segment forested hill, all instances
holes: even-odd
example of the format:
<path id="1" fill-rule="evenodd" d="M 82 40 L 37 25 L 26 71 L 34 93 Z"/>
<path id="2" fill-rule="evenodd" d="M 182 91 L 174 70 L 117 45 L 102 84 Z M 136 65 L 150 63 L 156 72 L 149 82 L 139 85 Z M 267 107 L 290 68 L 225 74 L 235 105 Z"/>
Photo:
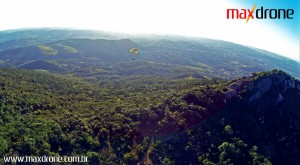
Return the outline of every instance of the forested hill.
<path id="1" fill-rule="evenodd" d="M 268 71 L 274 69 L 280 69 L 297 78 L 300 78 L 300 62 L 266 51 L 247 46 L 225 41 L 200 38 L 191 38 L 180 36 L 135 35 L 123 34 L 114 34 L 110 33 L 85 30 L 55 29 L 18 29 L 20 30 L 4 31 L 0 31 L 0 67 L 5 67 L 33 69 L 42 69 L 58 73 L 69 73 L 90 78 L 100 77 L 100 79 L 107 76 L 107 74 L 115 74 L 114 77 L 122 76 L 130 74 L 145 74 L 170 76 L 169 72 L 174 72 L 178 73 L 180 77 L 191 77 L 195 78 L 204 77 L 216 77 L 230 79 L 234 79 L 245 76 L 249 76 L 253 72 Z M 133 55 L 128 51 L 132 48 L 138 48 L 138 55 Z M 42 65 L 46 63 L 47 67 Z"/>
<path id="2" fill-rule="evenodd" d="M 97 39 L 68 39 L 64 40 L 43 44 L 32 45 L 27 47 L 21 47 L 10 49 L 0 52 L 0 59 L 20 62 L 21 61 L 43 60 L 58 59 L 82 58 L 87 57 L 96 57 L 104 61 L 114 62 L 118 61 L 127 60 L 131 58 L 126 58 L 130 48 L 139 46 L 137 44 L 128 39 L 115 40 Z"/>
<path id="3" fill-rule="evenodd" d="M 159 138 L 160 140 L 156 142 L 150 155 L 151 160 L 154 164 L 163 162 L 183 164 L 269 164 L 299 164 L 300 144 L 299 140 L 300 136 L 299 131 L 300 104 L 299 100 L 300 94 L 300 83 L 283 72 L 279 71 L 274 71 L 270 72 L 255 74 L 253 77 L 243 78 L 229 82 L 205 87 L 199 90 L 192 90 L 183 96 L 184 104 L 186 104 L 183 113 L 188 112 L 198 106 L 202 107 L 201 111 L 194 111 L 193 115 L 185 120 L 188 124 L 193 119 L 200 123 L 188 128 L 183 131 L 177 131 L 175 135 Z M 174 125 L 181 122 L 175 120 L 179 110 L 172 111 L 170 106 L 170 111 L 169 116 L 166 121 L 175 131 Z M 210 114 L 212 110 L 217 113 Z M 166 129 L 165 125 L 162 130 Z"/>
<path id="4" fill-rule="evenodd" d="M 133 164 L 140 163 L 167 164 L 200 164 L 204 163 L 243 164 L 278 163 L 297 164 L 300 146 L 299 142 L 300 116 L 299 108 L 300 82 L 283 72 L 278 70 L 258 73 L 252 76 L 229 81 L 201 79 L 172 80 L 154 77 L 142 77 L 135 79 L 117 80 L 113 82 L 102 83 L 98 86 L 87 83 L 77 78 L 50 74 L 42 71 L 28 71 L 16 69 L 0 69 L 0 142 L 0 157 L 15 155 L 87 155 L 92 163 L 99 164 L 109 163 L 114 164 Z"/>

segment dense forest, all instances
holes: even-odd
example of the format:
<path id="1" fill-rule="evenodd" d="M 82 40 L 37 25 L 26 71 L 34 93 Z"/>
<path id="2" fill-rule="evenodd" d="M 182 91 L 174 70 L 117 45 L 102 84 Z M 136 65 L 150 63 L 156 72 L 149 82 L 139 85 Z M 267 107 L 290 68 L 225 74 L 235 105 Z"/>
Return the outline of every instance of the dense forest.
<path id="1" fill-rule="evenodd" d="M 69 75 L 51 74 L 44 71 L 31 71 L 16 69 L 0 69 L 0 76 L 1 89 L 0 94 L 0 157 L 15 155 L 87 155 L 91 164 L 235 164 L 297 164 L 299 160 L 299 123 L 300 115 L 299 110 L 300 82 L 283 72 L 278 70 L 258 73 L 251 76 L 233 80 L 209 79 L 169 79 L 160 77 L 138 76 L 117 79 L 113 81 L 102 81 L 98 83 L 90 83 L 80 78 Z"/>
<path id="2" fill-rule="evenodd" d="M 53 29 L 31 29 L 0 31 L 0 164 L 4 164 L 4 156 L 74 156 L 83 155 L 88 157 L 89 164 L 161 164 L 166 165 L 181 164 L 299 164 L 300 146 L 300 81 L 300 63 L 270 52 L 229 42 L 202 38 L 189 38 L 178 36 L 139 35 L 119 34 L 85 30 Z M 136 48 L 139 52 L 133 55 L 129 53 L 131 48 Z"/>

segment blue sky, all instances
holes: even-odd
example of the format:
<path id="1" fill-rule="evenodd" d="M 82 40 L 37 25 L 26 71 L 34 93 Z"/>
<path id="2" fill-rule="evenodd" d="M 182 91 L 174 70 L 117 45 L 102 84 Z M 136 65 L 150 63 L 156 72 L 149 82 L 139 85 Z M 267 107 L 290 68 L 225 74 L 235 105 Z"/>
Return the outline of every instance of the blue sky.
<path id="1" fill-rule="evenodd" d="M 298 41 L 300 37 L 300 0 L 234 0 L 234 2 L 241 6 L 247 7 L 248 8 L 252 8 L 252 7 L 255 3 L 259 9 L 262 5 L 264 8 L 273 9 L 294 9 L 295 13 L 294 14 L 294 19 L 292 20 L 287 19 L 273 20 L 258 20 L 260 21 L 264 21 L 274 28 L 277 28 L 284 32 L 289 37 L 293 40 Z"/>

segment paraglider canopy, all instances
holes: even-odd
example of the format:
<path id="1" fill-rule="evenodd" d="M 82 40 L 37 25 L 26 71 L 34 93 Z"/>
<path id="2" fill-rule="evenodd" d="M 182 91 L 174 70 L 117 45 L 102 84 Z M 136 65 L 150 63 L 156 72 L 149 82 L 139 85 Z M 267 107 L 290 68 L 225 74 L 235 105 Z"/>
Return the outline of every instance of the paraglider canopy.
<path id="1" fill-rule="evenodd" d="M 134 54 L 137 55 L 138 53 L 138 49 L 136 48 L 131 48 L 129 52 L 134 55 Z M 136 60 L 134 58 L 134 56 L 132 60 Z"/>

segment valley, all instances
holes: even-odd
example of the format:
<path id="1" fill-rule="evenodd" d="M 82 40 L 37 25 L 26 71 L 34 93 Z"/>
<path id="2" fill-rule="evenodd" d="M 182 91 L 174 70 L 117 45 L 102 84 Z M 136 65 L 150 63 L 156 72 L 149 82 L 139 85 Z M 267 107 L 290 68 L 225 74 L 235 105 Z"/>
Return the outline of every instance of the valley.
<path id="1" fill-rule="evenodd" d="M 31 29 L 33 30 L 0 31 L 0 164 L 4 163 L 3 157 L 15 155 L 36 155 L 61 156 L 84 155 L 88 157 L 90 164 L 296 164 L 300 161 L 298 156 L 300 151 L 300 109 L 300 63 L 284 57 L 262 50 L 224 41 L 201 38 L 188 38 L 177 36 L 139 36 L 91 31 L 63 29 Z M 129 52 L 130 48 L 138 48 L 138 53 L 133 61 Z"/>

